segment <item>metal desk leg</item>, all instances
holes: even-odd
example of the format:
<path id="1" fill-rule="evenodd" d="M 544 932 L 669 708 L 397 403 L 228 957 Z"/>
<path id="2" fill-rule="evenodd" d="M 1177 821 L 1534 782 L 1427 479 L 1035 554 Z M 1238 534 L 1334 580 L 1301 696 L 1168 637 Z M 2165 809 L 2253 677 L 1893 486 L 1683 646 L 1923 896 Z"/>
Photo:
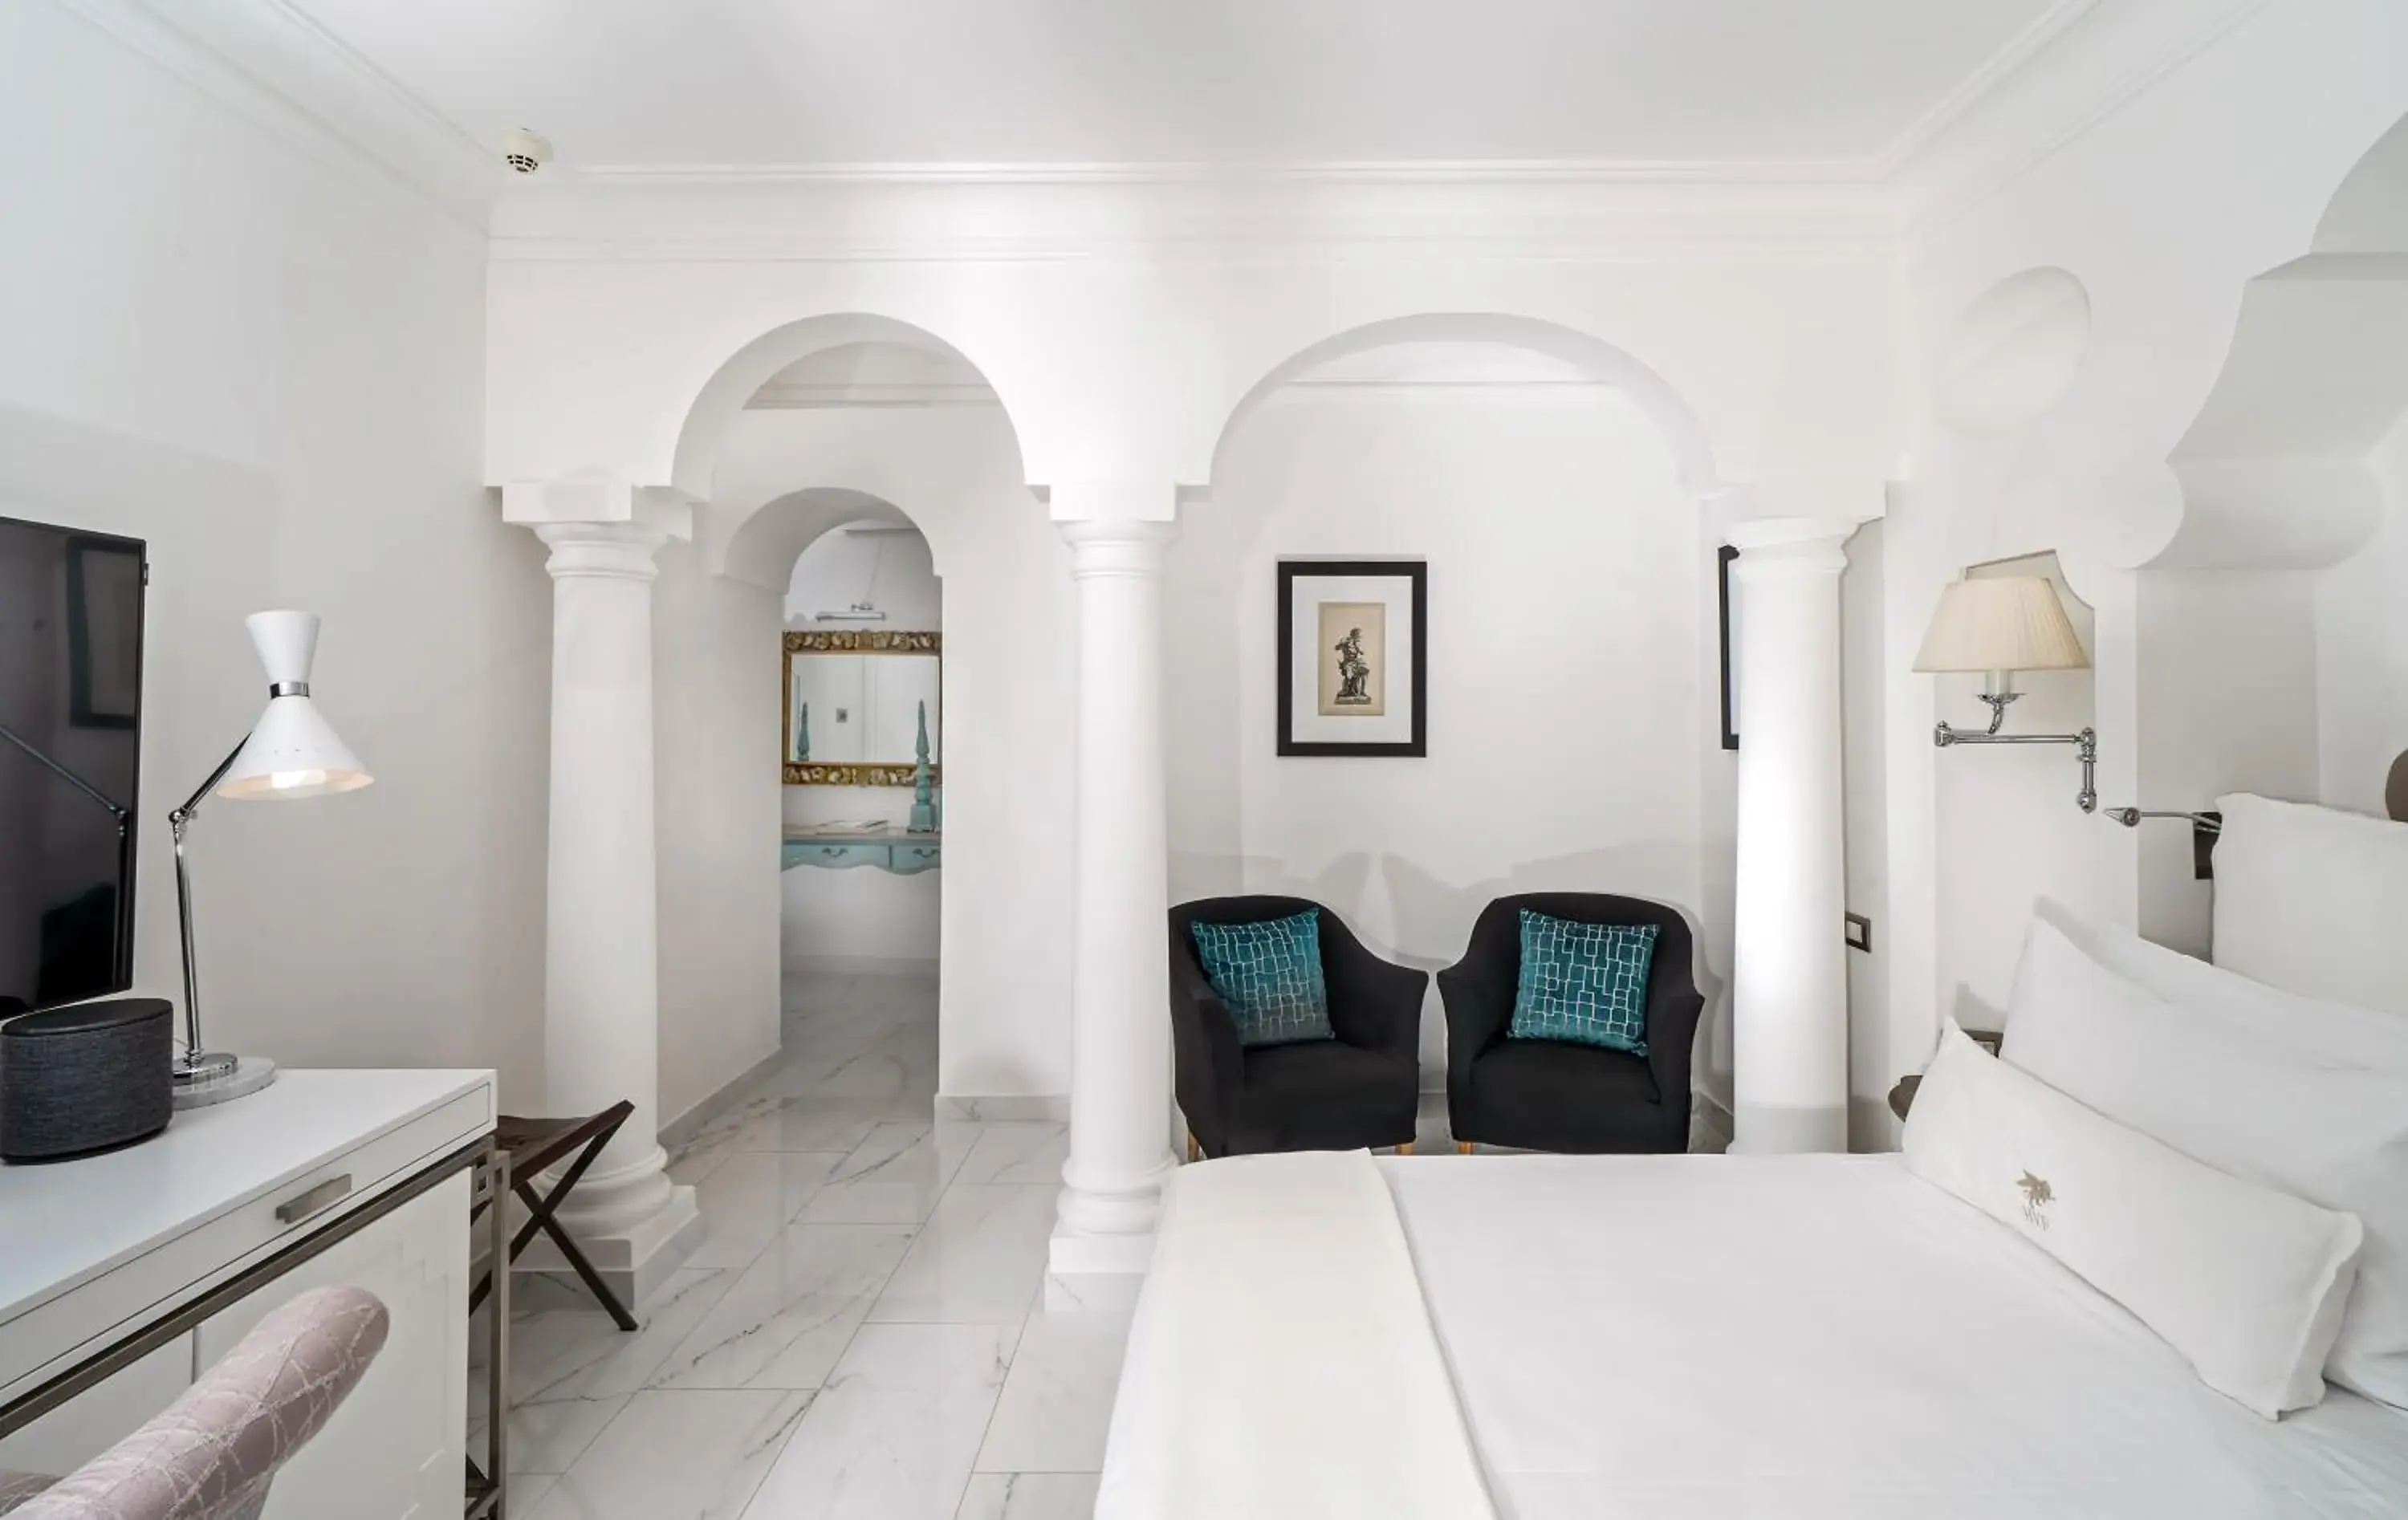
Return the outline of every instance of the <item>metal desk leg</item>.
<path id="1" fill-rule="evenodd" d="M 473 1165 L 472 1216 L 481 1210 L 486 1228 L 490 1286 L 483 1303 L 488 1312 L 488 1412 L 485 1460 L 481 1470 L 472 1459 L 465 1520 L 503 1520 L 508 1512 L 507 1427 L 509 1378 L 508 1360 L 510 1287 L 509 1240 L 506 1200 L 510 1196 L 509 1154 L 489 1141 Z"/>

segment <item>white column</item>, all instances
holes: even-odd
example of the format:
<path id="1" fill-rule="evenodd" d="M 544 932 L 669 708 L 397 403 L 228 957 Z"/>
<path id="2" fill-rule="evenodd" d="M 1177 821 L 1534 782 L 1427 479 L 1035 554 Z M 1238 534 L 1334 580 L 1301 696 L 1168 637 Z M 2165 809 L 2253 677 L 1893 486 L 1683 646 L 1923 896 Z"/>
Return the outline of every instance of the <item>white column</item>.
<path id="1" fill-rule="evenodd" d="M 1054 1276 L 1143 1272 L 1150 1255 L 1161 1189 L 1173 1165 L 1169 1148 L 1170 1077 L 1167 944 L 1168 855 L 1160 598 L 1163 550 L 1173 530 L 1168 522 L 1104 520 L 1061 523 L 1073 551 L 1078 601 L 1078 717 L 1070 1147 L 1048 1265 Z"/>
<path id="2" fill-rule="evenodd" d="M 652 599 L 655 552 L 671 535 L 640 518 L 618 522 L 547 522 L 532 525 L 552 552 L 547 565 L 554 588 L 545 1006 L 546 1112 L 556 1117 L 595 1113 L 624 1097 L 636 1110 L 574 1190 L 558 1216 L 600 1272 L 633 1301 L 651 1290 L 689 1253 L 702 1232 L 691 1188 L 672 1186 L 658 1139 L 658 1000 Z M 557 1267 L 531 1246 L 522 1263 Z"/>
<path id="3" fill-rule="evenodd" d="M 1725 536 L 1741 552 L 1734 565 L 1738 653 L 1737 846 L 1733 983 L 1734 1152 L 1836 1152 L 1847 1149 L 1848 1017 L 1845 964 L 1839 576 L 1847 564 L 1842 545 L 1856 524 L 1827 518 L 1765 518 L 1736 523 Z"/>

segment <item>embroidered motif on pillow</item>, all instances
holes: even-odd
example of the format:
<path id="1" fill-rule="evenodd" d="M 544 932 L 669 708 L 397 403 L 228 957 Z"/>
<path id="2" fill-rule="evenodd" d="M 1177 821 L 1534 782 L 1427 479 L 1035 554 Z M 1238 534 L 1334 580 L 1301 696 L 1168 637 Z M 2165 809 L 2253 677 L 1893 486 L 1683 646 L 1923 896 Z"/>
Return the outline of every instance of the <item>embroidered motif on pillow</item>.
<path id="1" fill-rule="evenodd" d="M 1509 1028 L 1511 1038 L 1557 1040 L 1591 1044 L 1644 1056 L 1648 1052 L 1645 1035 L 1648 982 L 1658 929 L 1656 925 L 1597 925 L 1566 920 L 1523 909 L 1520 912 L 1521 958 L 1514 1005 Z"/>
<path id="2" fill-rule="evenodd" d="M 1252 923 L 1192 924 L 1192 939 L 1206 977 L 1229 1011 L 1241 1044 L 1250 1047 L 1334 1039 L 1320 953 L 1317 911 L 1309 911 L 1286 918 Z"/>

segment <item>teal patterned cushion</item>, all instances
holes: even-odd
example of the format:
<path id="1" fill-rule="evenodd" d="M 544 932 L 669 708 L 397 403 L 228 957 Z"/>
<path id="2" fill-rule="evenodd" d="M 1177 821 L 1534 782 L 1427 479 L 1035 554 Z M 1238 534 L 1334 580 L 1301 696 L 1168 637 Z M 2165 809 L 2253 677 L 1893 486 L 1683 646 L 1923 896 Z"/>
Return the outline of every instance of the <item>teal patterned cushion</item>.
<path id="1" fill-rule="evenodd" d="M 1645 1022 L 1648 982 L 1658 928 L 1655 925 L 1595 925 L 1561 919 L 1525 909 L 1520 911 L 1521 960 L 1509 1037 L 1577 1041 L 1646 1056 Z"/>
<path id="2" fill-rule="evenodd" d="M 1334 1038 L 1319 947 L 1318 911 L 1309 911 L 1287 918 L 1250 923 L 1196 923 L 1190 925 L 1195 945 L 1207 979 L 1228 1010 L 1243 1046 L 1260 1046 Z"/>

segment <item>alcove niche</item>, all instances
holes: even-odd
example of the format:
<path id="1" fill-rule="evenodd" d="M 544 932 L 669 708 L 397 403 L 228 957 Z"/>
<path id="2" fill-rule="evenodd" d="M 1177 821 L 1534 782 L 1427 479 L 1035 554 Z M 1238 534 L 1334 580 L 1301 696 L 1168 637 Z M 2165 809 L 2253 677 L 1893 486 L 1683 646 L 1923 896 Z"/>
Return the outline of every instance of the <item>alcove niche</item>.
<path id="1" fill-rule="evenodd" d="M 2181 512 L 2161 547 L 2140 566 L 2135 581 L 2140 788 L 2152 806 L 2200 808 L 2225 791 L 2246 790 L 2380 814 L 2388 762 L 2408 741 L 2408 619 L 2398 605 L 2408 578 L 2408 121 L 2375 143 L 2336 192 L 2306 253 L 2248 280 L 2226 361 L 2202 407 L 2166 461 L 2181 491 Z M 2210 890 L 2192 877 L 2188 839 L 2172 829 L 2142 838 L 2140 915 L 2143 932 L 2188 951 L 2206 952 Z"/>
<path id="2" fill-rule="evenodd" d="M 2091 316 L 2088 294 L 2079 280 L 2065 269 L 2042 265 L 2005 278 L 1975 298 L 1953 323 L 1937 354 L 1932 385 L 1936 415 L 1955 430 L 1976 437 L 2003 437 L 2021 431 L 2055 406 L 2072 386 L 2090 343 Z"/>

